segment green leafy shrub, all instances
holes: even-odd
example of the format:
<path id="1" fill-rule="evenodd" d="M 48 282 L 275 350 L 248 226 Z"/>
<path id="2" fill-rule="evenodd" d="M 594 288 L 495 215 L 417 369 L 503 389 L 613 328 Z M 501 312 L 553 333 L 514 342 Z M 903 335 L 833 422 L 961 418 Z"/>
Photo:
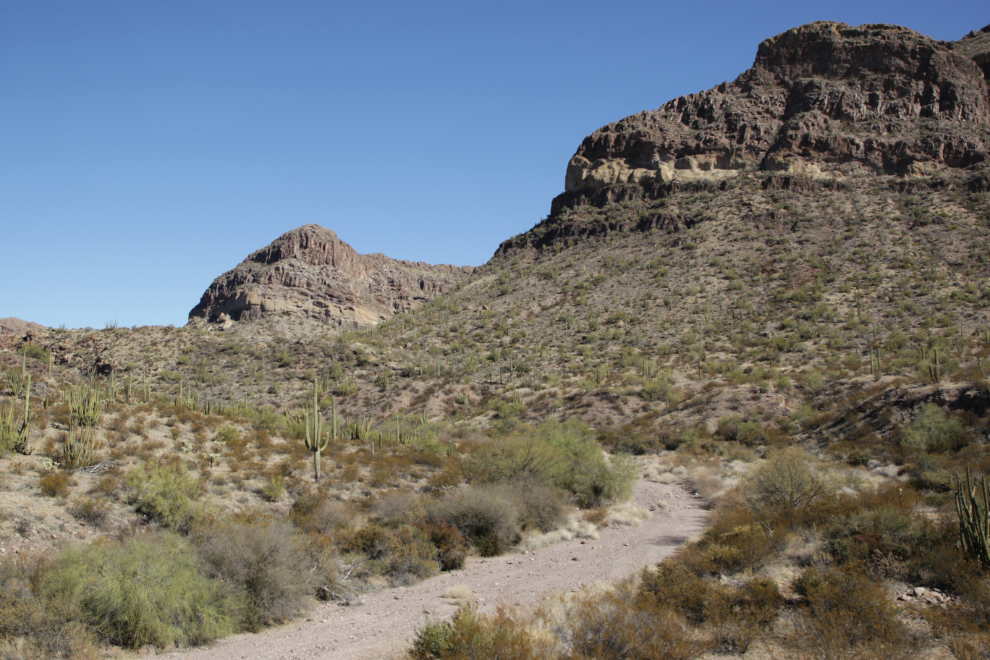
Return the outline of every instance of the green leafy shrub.
<path id="1" fill-rule="evenodd" d="M 303 610 L 306 596 L 311 593 L 307 578 L 310 566 L 302 542 L 288 523 L 272 522 L 252 523 L 236 522 L 212 526 L 200 532 L 195 539 L 197 552 L 207 568 L 208 574 L 229 586 L 246 604 L 242 617 L 244 625 L 248 630 L 256 630 L 262 625 L 285 622 Z"/>
<path id="2" fill-rule="evenodd" d="M 806 506 L 822 496 L 829 490 L 828 482 L 824 474 L 813 467 L 810 457 L 800 448 L 792 447 L 775 451 L 769 455 L 768 459 L 753 472 L 750 483 L 755 498 L 760 505 L 768 508 L 789 511 L 794 511 Z"/>
<path id="3" fill-rule="evenodd" d="M 967 443 L 968 437 L 961 422 L 956 416 L 946 414 L 938 405 L 931 403 L 925 403 L 915 414 L 911 424 L 903 430 L 901 445 L 906 449 L 924 452 L 940 453 L 949 450 L 958 450 Z"/>
<path id="4" fill-rule="evenodd" d="M 468 473 L 479 480 L 497 483 L 538 482 L 561 489 L 572 494 L 576 503 L 588 507 L 629 496 L 635 474 L 630 461 L 619 457 L 610 465 L 590 428 L 578 419 L 565 422 L 549 421 L 517 437 L 492 440 L 475 451 L 467 467 Z"/>
<path id="5" fill-rule="evenodd" d="M 164 527 L 182 533 L 188 533 L 196 522 L 202 518 L 203 510 L 198 500 L 201 494 L 199 483 L 195 476 L 189 474 L 185 464 L 180 462 L 158 464 L 146 464 L 131 471 L 126 477 L 126 481 L 132 492 L 131 502 L 139 511 Z"/>
<path id="6" fill-rule="evenodd" d="M 231 604 L 218 585 L 199 570 L 195 553 L 187 543 L 173 533 L 158 533 L 133 537 L 121 542 L 110 541 L 70 547 L 59 553 L 48 572 L 43 576 L 42 591 L 49 600 L 64 598 L 76 603 L 85 622 L 108 642 L 126 647 L 137 648 L 148 644 L 163 647 L 179 644 L 201 644 L 232 632 L 235 626 L 229 612 Z"/>

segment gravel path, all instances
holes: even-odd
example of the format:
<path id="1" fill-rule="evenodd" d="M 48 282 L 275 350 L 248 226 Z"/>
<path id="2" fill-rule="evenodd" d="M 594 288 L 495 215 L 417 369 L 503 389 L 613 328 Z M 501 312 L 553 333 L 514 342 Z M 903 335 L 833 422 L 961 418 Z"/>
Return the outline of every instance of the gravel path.
<path id="1" fill-rule="evenodd" d="M 210 647 L 172 653 L 168 657 L 190 660 L 277 660 L 286 659 L 357 660 L 388 657 L 404 648 L 416 629 L 423 624 L 427 613 L 446 617 L 455 611 L 456 605 L 441 597 L 450 586 L 467 585 L 476 594 L 480 611 L 492 611 L 498 605 L 531 604 L 550 593 L 578 589 L 581 585 L 624 578 L 648 564 L 654 564 L 671 553 L 689 537 L 704 530 L 705 518 L 704 502 L 677 485 L 663 485 L 640 480 L 634 490 L 634 503 L 645 509 L 663 499 L 668 504 L 639 526 L 602 529 L 598 540 L 577 539 L 548 546 L 530 554 L 512 554 L 489 559 L 469 558 L 463 570 L 443 574 L 407 588 L 392 589 L 363 596 L 364 605 L 352 607 L 324 603 L 311 611 L 307 619 L 256 634 L 242 634 L 227 638 Z"/>

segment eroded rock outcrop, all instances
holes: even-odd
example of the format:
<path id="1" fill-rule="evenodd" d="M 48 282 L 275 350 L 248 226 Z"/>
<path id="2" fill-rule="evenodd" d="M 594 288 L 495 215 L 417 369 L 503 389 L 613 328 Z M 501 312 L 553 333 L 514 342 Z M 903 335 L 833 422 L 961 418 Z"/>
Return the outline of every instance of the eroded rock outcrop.
<path id="1" fill-rule="evenodd" d="M 834 178 L 867 174 L 929 176 L 944 168 L 962 168 L 987 160 L 990 143 L 990 98 L 985 72 L 990 61 L 990 33 L 977 31 L 956 43 L 937 41 L 906 28 L 884 24 L 853 27 L 841 23 L 815 22 L 767 39 L 759 46 L 754 66 L 734 80 L 700 93 L 674 99 L 658 109 L 633 115 L 598 130 L 584 140 L 566 168 L 565 195 L 630 184 L 644 186 L 703 181 L 719 183 L 749 169 Z"/>
<path id="2" fill-rule="evenodd" d="M 310 224 L 286 233 L 266 247 L 251 254 L 238 266 L 215 280 L 189 315 L 190 320 L 201 319 L 229 326 L 231 322 L 280 318 L 309 320 L 344 328 L 368 327 L 397 313 L 407 311 L 451 289 L 473 271 L 473 267 L 460 267 L 395 260 L 381 254 L 361 255 L 329 229 Z"/>

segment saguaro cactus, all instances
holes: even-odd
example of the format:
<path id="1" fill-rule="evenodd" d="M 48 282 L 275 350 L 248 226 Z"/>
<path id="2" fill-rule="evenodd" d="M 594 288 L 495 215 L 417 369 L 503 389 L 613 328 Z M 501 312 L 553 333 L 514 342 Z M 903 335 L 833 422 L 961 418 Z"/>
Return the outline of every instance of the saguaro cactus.
<path id="1" fill-rule="evenodd" d="M 988 504 L 990 504 L 990 484 L 985 477 L 978 477 L 973 483 L 968 467 L 967 469 L 966 490 L 963 492 L 961 480 L 958 475 L 955 499 L 960 528 L 960 543 L 965 552 L 978 560 L 986 567 L 990 567 L 990 515 L 988 515 Z"/>
<path id="2" fill-rule="evenodd" d="M 322 430 L 322 418 L 319 411 L 318 394 L 318 386 L 314 381 L 312 410 L 305 413 L 305 447 L 314 454 L 314 478 L 317 483 L 321 477 L 320 468 L 321 454 L 330 444 L 330 433 L 324 434 Z M 334 421 L 336 416 L 334 410 Z"/>

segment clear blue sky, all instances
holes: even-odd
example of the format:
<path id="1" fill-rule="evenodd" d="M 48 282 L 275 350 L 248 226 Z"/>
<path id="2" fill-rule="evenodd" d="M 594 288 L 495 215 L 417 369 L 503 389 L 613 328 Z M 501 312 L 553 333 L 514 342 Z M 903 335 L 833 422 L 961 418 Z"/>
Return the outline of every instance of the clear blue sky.
<path id="1" fill-rule="evenodd" d="M 58 326 L 183 324 L 211 280 L 287 230 L 310 222 L 330 227 L 360 252 L 429 262 L 479 265 L 489 258 L 502 240 L 530 228 L 548 213 L 551 199 L 562 191 L 566 163 L 582 139 L 601 125 L 734 78 L 751 65 L 760 40 L 812 20 L 897 23 L 949 41 L 990 23 L 990 5 L 981 1 L 681 2 L 617 1 L 491 2 L 111 1 L 6 1 L 0 7 L 0 315 Z"/>

